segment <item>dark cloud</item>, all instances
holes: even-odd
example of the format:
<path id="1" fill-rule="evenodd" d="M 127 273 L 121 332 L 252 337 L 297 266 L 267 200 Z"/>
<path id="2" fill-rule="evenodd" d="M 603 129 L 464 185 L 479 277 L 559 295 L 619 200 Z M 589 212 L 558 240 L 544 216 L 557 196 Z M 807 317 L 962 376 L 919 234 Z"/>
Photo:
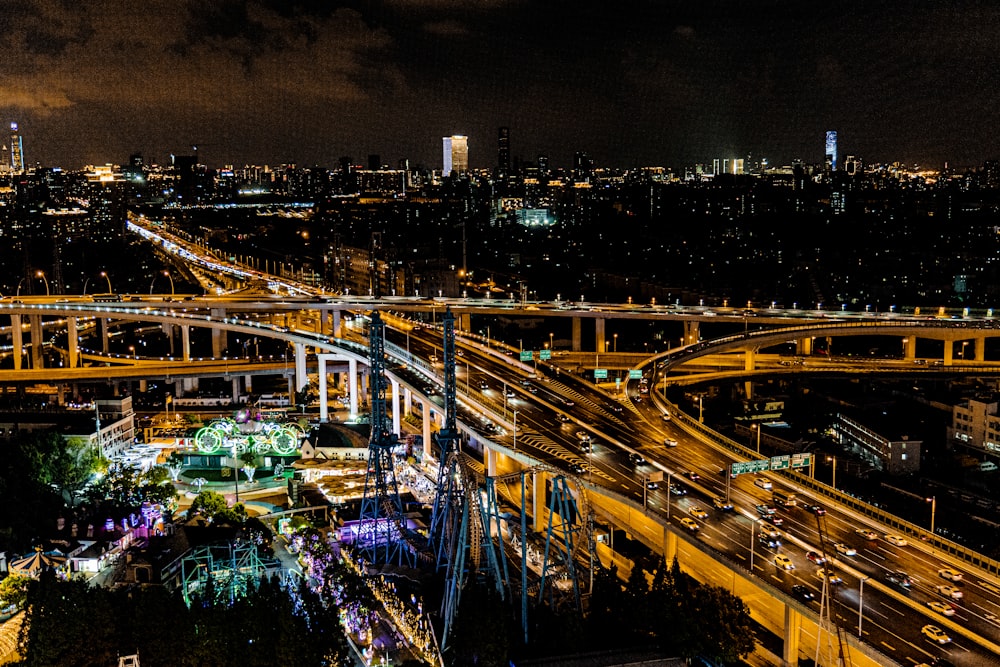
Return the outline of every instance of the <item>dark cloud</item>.
<path id="1" fill-rule="evenodd" d="M 3 12 L 9 25 L 0 35 L 5 61 L 0 77 L 0 121 L 21 121 L 30 159 L 73 167 L 85 162 L 119 161 L 136 149 L 162 158 L 195 140 L 207 145 L 207 161 L 333 163 L 339 155 L 379 154 L 439 166 L 441 135 L 468 133 L 472 164 L 491 166 L 497 125 L 511 126 L 513 153 L 528 159 L 547 153 L 555 164 L 568 164 L 575 150 L 587 150 L 602 163 L 680 165 L 733 155 L 768 156 L 773 163 L 794 159 L 822 160 L 822 132 L 838 128 L 846 150 L 872 160 L 978 163 L 992 150 L 992 110 L 999 100 L 992 78 L 1000 62 L 994 43 L 1000 28 L 1000 8 L 989 2 L 928 3 L 849 0 L 821 5 L 770 0 L 680 2 L 668 0 L 575 1 L 357 0 L 219 0 L 215 2 L 12 0 Z"/>

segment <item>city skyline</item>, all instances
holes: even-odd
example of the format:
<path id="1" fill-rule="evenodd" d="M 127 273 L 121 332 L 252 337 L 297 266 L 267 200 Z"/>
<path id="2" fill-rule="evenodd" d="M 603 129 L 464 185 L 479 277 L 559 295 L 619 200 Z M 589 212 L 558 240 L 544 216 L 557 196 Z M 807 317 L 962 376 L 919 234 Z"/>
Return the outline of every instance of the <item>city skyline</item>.
<path id="1" fill-rule="evenodd" d="M 724 156 L 766 158 L 771 164 L 822 163 L 824 131 L 838 129 L 839 154 L 859 155 L 866 163 L 899 161 L 929 167 L 977 165 L 993 156 L 991 119 L 982 110 L 994 107 L 996 93 L 983 80 L 997 62 L 989 28 L 1000 25 L 1000 8 L 981 1 L 928 9 L 922 3 L 848 2 L 832 7 L 789 7 L 779 2 L 679 4 L 635 1 L 613 6 L 497 1 L 471 7 L 450 0 L 319 5 L 258 0 L 200 5 L 163 2 L 125 8 L 103 0 L 78 7 L 44 0 L 16 3 L 5 12 L 11 28 L 1 40 L 11 63 L 0 84 L 0 118 L 21 126 L 28 164 L 77 166 L 118 162 L 137 151 L 163 164 L 170 153 L 189 154 L 195 144 L 205 164 L 335 164 L 339 157 L 380 154 L 388 165 L 403 157 L 429 168 L 440 168 L 440 136 L 469 135 L 470 168 L 495 167 L 497 127 L 510 127 L 510 156 L 531 162 L 546 154 L 554 165 L 568 166 L 577 150 L 590 154 L 597 165 L 689 165 Z"/>

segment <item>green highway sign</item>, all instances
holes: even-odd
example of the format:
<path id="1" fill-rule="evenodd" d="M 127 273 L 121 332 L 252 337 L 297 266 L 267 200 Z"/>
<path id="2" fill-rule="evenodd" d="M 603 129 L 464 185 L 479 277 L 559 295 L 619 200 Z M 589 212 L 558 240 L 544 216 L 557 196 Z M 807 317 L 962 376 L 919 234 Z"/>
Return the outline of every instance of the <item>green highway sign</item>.
<path id="1" fill-rule="evenodd" d="M 607 379 L 608 375 L 608 369 L 594 369 L 594 379 Z"/>
<path id="2" fill-rule="evenodd" d="M 639 369 L 630 369 L 629 374 L 629 379 L 642 379 L 642 371 Z"/>
<path id="3" fill-rule="evenodd" d="M 616 377 L 615 380 L 615 382 L 616 388 L 621 386 L 621 379 L 620 377 Z"/>
<path id="4" fill-rule="evenodd" d="M 736 475 L 768 471 L 770 468 L 770 461 L 766 459 L 762 460 L 741 462 L 733 462 L 731 469 L 731 474 Z"/>
<path id="5" fill-rule="evenodd" d="M 779 455 L 771 458 L 770 463 L 770 470 L 782 470 L 790 468 L 790 455 Z"/>
<path id="6" fill-rule="evenodd" d="M 533 361 L 533 350 L 520 350 L 520 361 Z"/>
<path id="7" fill-rule="evenodd" d="M 547 360 L 551 359 L 551 350 L 547 349 L 542 349 L 544 350 L 540 350 L 539 355 L 540 360 Z"/>
<path id="8" fill-rule="evenodd" d="M 790 467 L 794 468 L 811 467 L 811 453 L 798 453 L 791 455 Z"/>

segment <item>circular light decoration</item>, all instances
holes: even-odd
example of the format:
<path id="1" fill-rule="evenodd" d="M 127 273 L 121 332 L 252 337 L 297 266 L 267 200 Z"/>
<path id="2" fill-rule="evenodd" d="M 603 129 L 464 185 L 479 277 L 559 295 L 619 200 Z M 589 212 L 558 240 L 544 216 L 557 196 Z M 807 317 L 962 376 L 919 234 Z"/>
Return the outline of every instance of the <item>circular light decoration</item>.
<path id="1" fill-rule="evenodd" d="M 296 433 L 290 429 L 282 428 L 271 434 L 271 447 L 277 454 L 286 455 L 293 453 L 297 448 L 299 439 Z"/>
<path id="2" fill-rule="evenodd" d="M 211 453 L 223 448 L 225 439 L 225 434 L 220 430 L 215 428 L 214 424 L 202 428 L 197 432 L 194 439 L 198 450 L 204 453 Z"/>

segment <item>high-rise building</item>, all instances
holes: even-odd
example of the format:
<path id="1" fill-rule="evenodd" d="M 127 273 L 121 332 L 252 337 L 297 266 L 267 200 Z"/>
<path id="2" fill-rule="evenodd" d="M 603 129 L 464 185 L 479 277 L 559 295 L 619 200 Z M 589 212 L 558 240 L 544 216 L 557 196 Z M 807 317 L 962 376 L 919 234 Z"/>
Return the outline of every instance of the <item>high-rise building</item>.
<path id="1" fill-rule="evenodd" d="M 10 126 L 11 131 L 10 144 L 10 167 L 13 172 L 18 173 L 25 171 L 24 163 L 23 141 L 19 131 L 17 122 L 12 122 Z"/>
<path id="2" fill-rule="evenodd" d="M 838 142 L 837 131 L 831 130 L 826 132 L 825 149 L 826 167 L 828 171 L 836 171 L 838 166 Z"/>
<path id="3" fill-rule="evenodd" d="M 509 173 L 511 164 L 510 159 L 510 147 L 509 143 L 510 139 L 508 127 L 500 127 L 498 130 L 498 171 L 505 174 Z"/>
<path id="4" fill-rule="evenodd" d="M 447 177 L 453 172 L 461 173 L 467 172 L 469 167 L 468 154 L 468 140 L 467 136 L 459 135 L 443 138 L 443 165 L 442 174 Z"/>
<path id="5" fill-rule="evenodd" d="M 713 158 L 713 166 L 712 175 L 720 175 L 720 158 Z"/>

